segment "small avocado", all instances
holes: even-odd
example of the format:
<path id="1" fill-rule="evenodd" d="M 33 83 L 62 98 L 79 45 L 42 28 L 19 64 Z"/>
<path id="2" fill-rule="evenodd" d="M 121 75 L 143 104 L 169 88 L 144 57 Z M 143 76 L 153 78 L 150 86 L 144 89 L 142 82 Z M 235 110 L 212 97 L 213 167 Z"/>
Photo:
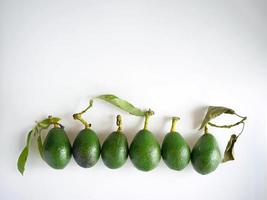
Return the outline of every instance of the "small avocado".
<path id="1" fill-rule="evenodd" d="M 76 137 L 73 144 L 73 154 L 74 158 L 78 165 L 82 167 L 87 168 L 91 167 L 96 164 L 99 158 L 100 154 L 100 150 L 101 148 L 99 140 L 96 134 L 93 130 L 89 128 L 84 128 L 86 129 L 81 130 Z"/>
<path id="2" fill-rule="evenodd" d="M 149 171 L 155 168 L 158 164 L 160 160 L 161 156 L 160 146 L 157 140 L 153 134 L 149 131 L 145 129 L 143 129 L 138 132 L 131 143 L 129 152 L 130 158 L 135 167 L 140 170 L 145 171 Z"/>
<path id="3" fill-rule="evenodd" d="M 162 145 L 161 154 L 162 152 L 162 157 L 167 166 L 172 169 L 177 170 L 181 170 L 185 168 L 188 164 L 190 161 L 190 148 L 189 146 L 183 137 L 175 130 L 176 128 L 176 122 L 181 118 L 177 117 L 173 117 L 172 120 L 172 126 L 170 132 L 165 135 Z"/>
<path id="4" fill-rule="evenodd" d="M 101 152 L 101 156 L 104 163 L 107 167 L 112 169 L 116 169 L 122 166 L 126 161 L 128 157 L 128 144 L 126 136 L 121 132 L 119 131 L 114 131 L 107 137 L 102 146 Z"/>
<path id="5" fill-rule="evenodd" d="M 206 133 L 202 136 L 201 136 L 194 146 L 191 155 L 191 161 L 194 168 L 197 172 L 203 175 L 208 174 L 214 171 L 218 166 L 221 162 L 221 155 L 216 139 L 212 134 Z"/>
<path id="6" fill-rule="evenodd" d="M 190 161 L 190 150 L 189 146 L 183 137 L 177 132 L 169 132 L 165 137 L 163 141 L 162 146 L 161 153 L 162 151 L 162 157 L 167 166 L 172 169 L 177 170 L 181 170 L 183 169 L 187 166 Z"/>
<path id="7" fill-rule="evenodd" d="M 56 127 L 51 129 L 45 139 L 43 146 L 43 158 L 45 162 L 53 168 L 56 169 L 63 169 L 69 162 L 71 158 L 71 145 L 67 136 L 63 128 L 60 128 Z"/>

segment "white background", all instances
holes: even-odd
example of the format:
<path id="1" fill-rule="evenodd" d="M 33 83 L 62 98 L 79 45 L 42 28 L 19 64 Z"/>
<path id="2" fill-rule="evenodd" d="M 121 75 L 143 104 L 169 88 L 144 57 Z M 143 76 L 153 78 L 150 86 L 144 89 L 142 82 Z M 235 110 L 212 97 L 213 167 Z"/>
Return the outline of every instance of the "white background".
<path id="1" fill-rule="evenodd" d="M 99 0 L 83 1 L 7 1 L 0 0 L 0 128 L 0 199 L 24 200 L 35 199 L 43 200 L 52 199 L 126 199 L 130 200 L 179 199 L 214 199 L 229 200 L 266 199 L 267 180 L 266 169 L 267 151 L 266 128 L 267 116 L 267 1 L 244 0 L 226 1 L 103 1 Z M 80 168 L 73 159 L 65 169 L 60 171 L 51 169 L 40 159 L 34 142 L 27 162 L 25 176 L 21 176 L 16 168 L 17 157 L 25 144 L 26 134 L 34 124 L 34 120 L 40 120 L 50 114 L 61 117 L 72 143 L 82 125 L 72 119 L 72 114 L 84 108 L 91 97 L 105 93 L 113 93 L 128 100 L 143 109 L 152 108 L 156 114 L 151 119 L 149 126 L 160 142 L 171 126 L 169 116 L 176 115 L 182 117 L 177 128 L 192 147 L 201 133 L 197 130 L 208 105 L 221 105 L 233 108 L 242 115 L 248 115 L 248 121 L 243 134 L 237 142 L 235 150 L 236 161 L 223 164 L 212 174 L 205 176 L 198 175 L 190 164 L 185 170 L 178 172 L 168 169 L 162 160 L 156 169 L 147 173 L 136 170 L 129 160 L 121 169 L 111 170 L 105 167 L 101 160 L 93 168 L 87 169 Z M 131 142 L 134 135 L 143 125 L 143 119 L 132 116 L 100 101 L 95 101 L 94 107 L 85 116 L 99 136 L 101 141 L 115 128 L 115 116 L 119 113 L 123 115 L 125 132 Z M 218 139 L 222 152 L 231 133 L 237 133 L 241 128 L 230 130 L 210 130 Z"/>

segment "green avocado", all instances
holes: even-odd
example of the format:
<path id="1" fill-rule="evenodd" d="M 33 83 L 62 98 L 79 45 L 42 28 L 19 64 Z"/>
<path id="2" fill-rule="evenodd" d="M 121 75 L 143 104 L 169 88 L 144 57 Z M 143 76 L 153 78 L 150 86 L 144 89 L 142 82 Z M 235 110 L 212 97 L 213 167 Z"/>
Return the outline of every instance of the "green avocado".
<path id="1" fill-rule="evenodd" d="M 190 160 L 190 150 L 189 146 L 183 137 L 177 132 L 169 132 L 165 137 L 162 144 L 162 150 L 161 148 L 162 157 L 167 166 L 172 169 L 177 170 L 181 170 L 185 168 L 188 164 Z"/>
<path id="2" fill-rule="evenodd" d="M 100 150 L 101 148 L 99 140 L 96 134 L 93 130 L 89 128 L 85 128 L 79 132 L 74 141 L 72 149 L 74 158 L 78 165 L 82 167 L 87 168 L 91 167 L 96 164 L 99 158 L 100 154 Z"/>
<path id="3" fill-rule="evenodd" d="M 104 163 L 107 167 L 112 169 L 116 169 L 122 166 L 126 161 L 128 157 L 128 144 L 126 136 L 120 131 L 114 131 L 107 137 L 102 146 L 101 152 L 101 156 Z"/>
<path id="4" fill-rule="evenodd" d="M 214 171 L 218 166 L 221 162 L 221 156 L 219 148 L 216 139 L 212 134 L 207 133 L 202 136 L 199 139 L 193 148 L 191 155 L 191 161 L 194 168 L 197 172 L 203 175 L 208 174 Z"/>
<path id="5" fill-rule="evenodd" d="M 63 169 L 69 162 L 71 158 L 71 145 L 67 136 L 63 128 L 59 128 L 55 127 L 50 130 L 47 135 L 43 145 L 43 158 L 45 162 L 53 168 L 56 169 Z"/>
<path id="6" fill-rule="evenodd" d="M 143 129 L 138 132 L 131 143 L 129 152 L 130 158 L 135 167 L 140 170 L 145 171 L 149 171 L 153 169 L 157 166 L 159 162 L 161 157 L 161 153 L 160 146 L 157 140 L 153 134 L 149 131 L 145 129 Z"/>

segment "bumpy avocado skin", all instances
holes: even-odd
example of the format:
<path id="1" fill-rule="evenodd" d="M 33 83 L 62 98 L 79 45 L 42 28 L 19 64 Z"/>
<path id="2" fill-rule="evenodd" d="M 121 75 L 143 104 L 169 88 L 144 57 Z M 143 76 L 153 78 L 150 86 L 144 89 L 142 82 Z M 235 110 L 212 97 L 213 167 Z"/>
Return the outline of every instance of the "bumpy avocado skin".
<path id="1" fill-rule="evenodd" d="M 52 128 L 48 133 L 48 134 L 43 144 L 43 158 L 46 163 L 50 166 L 55 169 L 63 169 L 69 162 L 71 158 L 71 145 L 69 140 L 63 128 Z"/>
<path id="2" fill-rule="evenodd" d="M 101 152 L 101 156 L 104 163 L 108 168 L 112 169 L 116 169 L 122 166 L 126 161 L 128 157 L 128 144 L 126 136 L 121 132 L 120 131 L 116 131 L 114 132 L 113 132 L 107 137 L 102 146 Z"/>
<path id="3" fill-rule="evenodd" d="M 138 132 L 131 143 L 129 152 L 130 158 L 135 167 L 140 170 L 145 171 L 149 171 L 155 168 L 158 164 L 161 158 L 161 153 L 160 146 L 157 140 L 153 134 L 149 131 L 144 129 Z"/>
<path id="4" fill-rule="evenodd" d="M 165 137 L 163 141 L 162 146 L 161 153 L 162 151 L 162 157 L 167 166 L 170 168 L 178 171 L 183 169 L 187 166 L 190 161 L 190 150 L 189 146 L 183 137 L 177 132 L 169 132 Z"/>
<path id="5" fill-rule="evenodd" d="M 100 154 L 101 147 L 98 136 L 96 134 L 93 130 L 89 128 L 85 128 L 79 132 L 74 141 L 72 150 L 73 152 L 73 156 L 75 160 L 78 165 L 84 168 L 88 168 L 94 166 L 97 162 L 99 158 Z"/>
<path id="6" fill-rule="evenodd" d="M 191 155 L 191 161 L 194 168 L 197 172 L 203 175 L 209 174 L 215 170 L 221 162 L 221 154 L 216 139 L 212 134 L 207 133 L 202 136 L 198 140 L 193 148 Z"/>

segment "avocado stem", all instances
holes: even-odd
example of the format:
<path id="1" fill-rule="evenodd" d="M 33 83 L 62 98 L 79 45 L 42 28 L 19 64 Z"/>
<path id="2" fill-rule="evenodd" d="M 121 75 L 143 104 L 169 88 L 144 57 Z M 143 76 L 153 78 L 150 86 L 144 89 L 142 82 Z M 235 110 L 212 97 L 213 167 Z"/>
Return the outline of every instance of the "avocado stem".
<path id="1" fill-rule="evenodd" d="M 57 123 L 52 124 L 54 125 L 54 128 L 59 128 L 61 126 Z"/>
<path id="2" fill-rule="evenodd" d="M 175 132 L 176 131 L 176 127 L 177 121 L 181 120 L 180 119 L 179 117 L 172 117 L 172 124 L 170 132 Z"/>
<path id="3" fill-rule="evenodd" d="M 204 134 L 207 134 L 208 132 L 208 127 L 206 125 L 204 128 Z"/>
<path id="4" fill-rule="evenodd" d="M 150 116 L 154 115 L 154 113 L 150 108 L 149 110 L 145 112 L 145 117 L 144 130 L 147 130 L 148 126 L 148 121 L 150 117 Z"/>
<path id="5" fill-rule="evenodd" d="M 56 121 L 54 121 L 52 115 L 49 115 L 48 118 L 50 122 L 49 123 L 49 124 L 53 124 L 54 128 L 62 128 L 63 126 L 59 123 Z"/>
<path id="6" fill-rule="evenodd" d="M 78 113 L 73 114 L 73 118 L 76 120 L 79 120 L 85 127 L 86 128 L 90 128 L 91 126 L 91 124 L 90 124 L 85 120 L 82 118 L 82 115 L 88 111 L 93 105 L 93 100 L 90 100 L 89 105 L 86 109 Z"/>
<path id="7" fill-rule="evenodd" d="M 117 119 L 116 124 L 118 127 L 117 131 L 119 132 L 122 131 L 122 120 L 121 115 L 117 115 Z"/>

